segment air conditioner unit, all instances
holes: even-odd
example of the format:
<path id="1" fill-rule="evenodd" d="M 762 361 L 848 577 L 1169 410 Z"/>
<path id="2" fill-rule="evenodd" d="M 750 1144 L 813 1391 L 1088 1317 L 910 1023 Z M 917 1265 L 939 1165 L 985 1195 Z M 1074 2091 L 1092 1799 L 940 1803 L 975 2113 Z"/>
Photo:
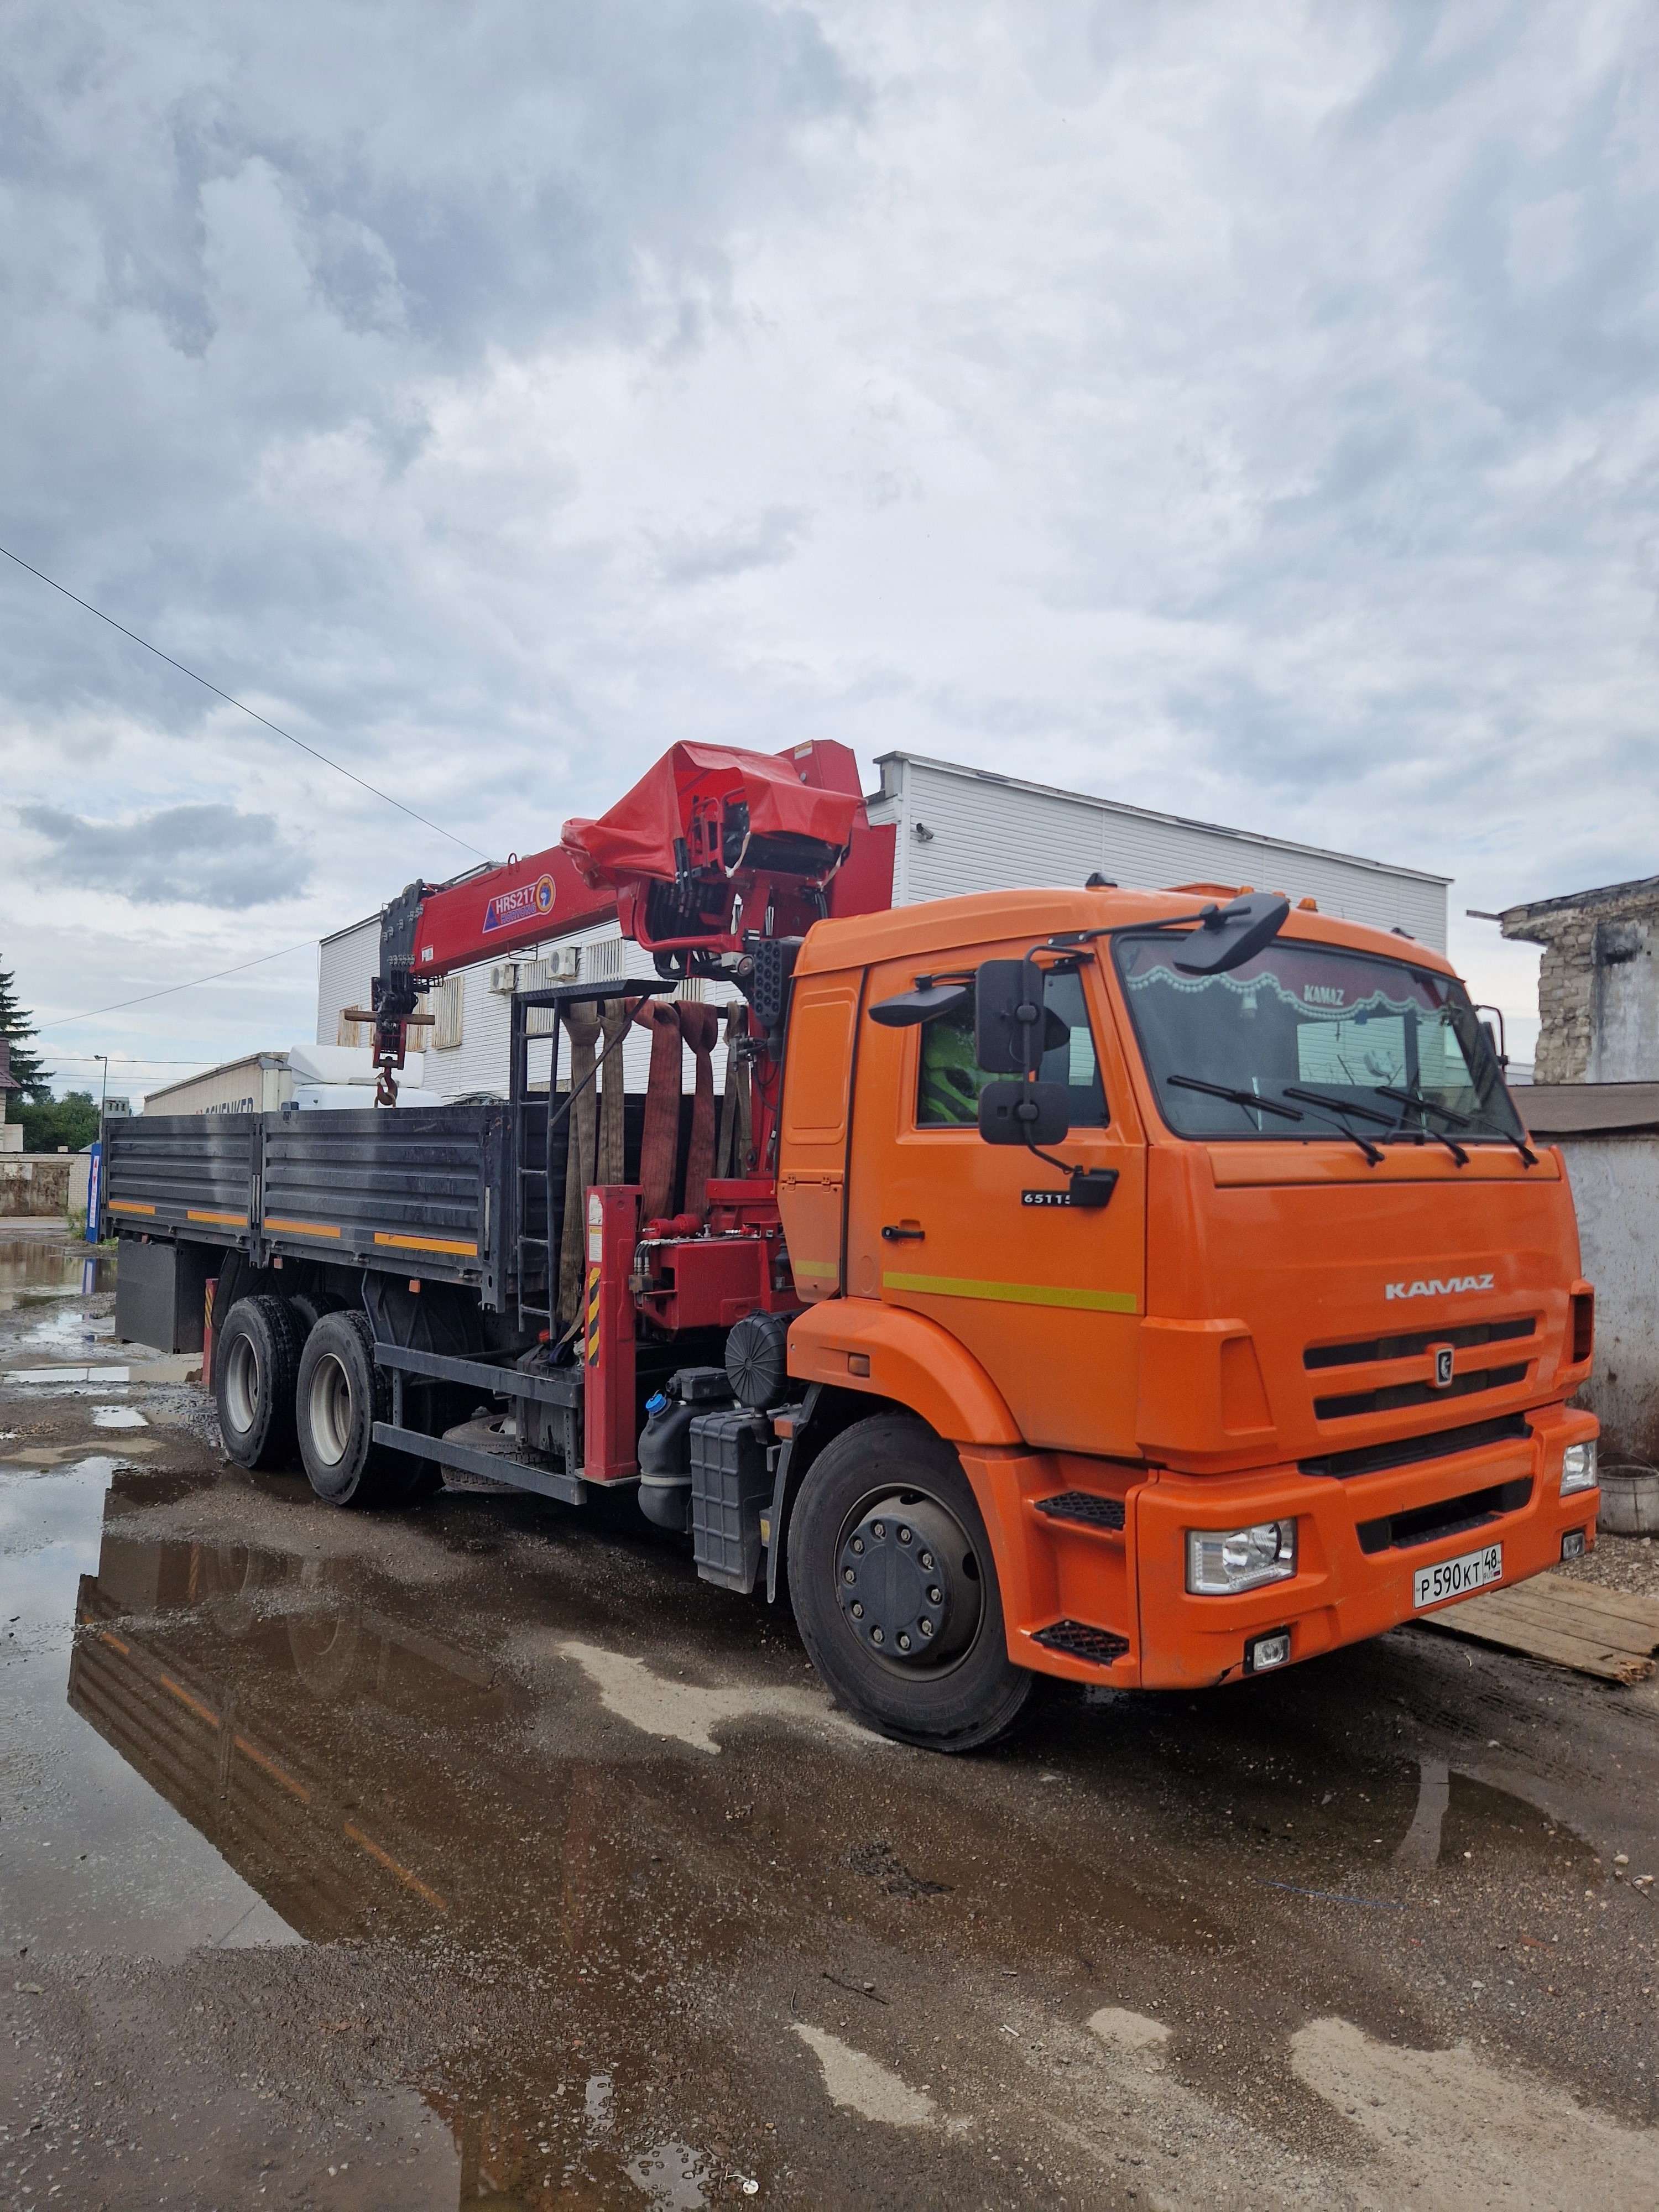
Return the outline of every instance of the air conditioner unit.
<path id="1" fill-rule="evenodd" d="M 518 963 L 510 961 L 495 963 L 490 969 L 489 989 L 493 994 L 512 996 L 517 988 L 519 972 Z"/>
<path id="2" fill-rule="evenodd" d="M 544 963 L 550 981 L 576 980 L 580 971 L 580 947 L 568 945 L 556 947 L 546 956 Z"/>

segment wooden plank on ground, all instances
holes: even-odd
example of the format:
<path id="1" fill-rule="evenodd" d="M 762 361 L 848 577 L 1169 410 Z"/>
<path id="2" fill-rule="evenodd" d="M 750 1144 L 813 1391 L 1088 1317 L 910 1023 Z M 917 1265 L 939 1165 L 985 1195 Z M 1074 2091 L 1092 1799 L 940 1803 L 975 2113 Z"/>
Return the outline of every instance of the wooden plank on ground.
<path id="1" fill-rule="evenodd" d="M 1418 1626 L 1524 1654 L 1623 1685 L 1646 1680 L 1655 1673 L 1655 1652 L 1659 1650 L 1659 1601 L 1611 1590 L 1547 1572 L 1509 1588 L 1480 1593 L 1418 1620 Z"/>

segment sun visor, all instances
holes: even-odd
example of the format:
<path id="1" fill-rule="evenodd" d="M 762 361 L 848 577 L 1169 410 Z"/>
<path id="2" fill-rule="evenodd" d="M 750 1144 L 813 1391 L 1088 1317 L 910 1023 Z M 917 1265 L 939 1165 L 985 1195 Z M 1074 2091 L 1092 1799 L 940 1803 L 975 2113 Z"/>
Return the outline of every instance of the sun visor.
<path id="1" fill-rule="evenodd" d="M 799 837 L 833 848 L 845 848 L 863 811 L 859 792 L 817 787 L 805 782 L 792 755 L 775 757 L 702 744 L 677 743 L 617 805 L 598 819 L 571 819 L 563 827 L 561 843 L 584 872 L 596 871 L 610 880 L 635 877 L 672 880 L 676 875 L 675 841 L 686 837 L 694 806 L 712 802 L 747 805 L 750 833 L 757 838 Z"/>

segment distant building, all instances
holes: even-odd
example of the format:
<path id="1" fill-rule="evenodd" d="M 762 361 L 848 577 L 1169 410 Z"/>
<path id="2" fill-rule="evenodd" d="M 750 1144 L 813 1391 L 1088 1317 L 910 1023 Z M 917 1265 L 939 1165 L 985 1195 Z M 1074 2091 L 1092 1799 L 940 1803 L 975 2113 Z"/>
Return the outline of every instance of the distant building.
<path id="1" fill-rule="evenodd" d="M 1321 911 L 1403 934 L 1441 952 L 1447 946 L 1447 878 L 1432 873 L 1197 821 L 921 756 L 893 751 L 877 760 L 881 787 L 867 801 L 872 821 L 896 826 L 894 904 L 1000 889 L 1082 884 L 1095 872 L 1127 885 L 1243 884 L 1316 900 Z M 544 944 L 538 951 L 458 971 L 428 997 L 434 1025 L 410 1032 L 410 1048 L 426 1050 L 425 1098 L 430 1103 L 507 1088 L 510 1005 L 514 990 L 562 980 L 610 981 L 624 974 L 626 951 L 615 922 Z M 317 1040 L 319 1045 L 366 1046 L 368 1027 L 346 1020 L 347 1011 L 365 1007 L 380 957 L 378 913 L 325 939 L 320 947 Z M 643 1030 L 624 1048 L 628 1083 L 642 1088 L 650 1042 Z M 684 994 L 725 1000 L 728 986 L 692 982 Z M 716 1082 L 722 1080 L 723 1054 L 716 1053 Z"/>
<path id="2" fill-rule="evenodd" d="M 1659 1073 L 1659 876 L 1512 907 L 1498 916 L 1504 938 L 1540 944 L 1545 949 L 1539 979 L 1540 1030 L 1533 1078 L 1537 1084 L 1656 1082 Z"/>

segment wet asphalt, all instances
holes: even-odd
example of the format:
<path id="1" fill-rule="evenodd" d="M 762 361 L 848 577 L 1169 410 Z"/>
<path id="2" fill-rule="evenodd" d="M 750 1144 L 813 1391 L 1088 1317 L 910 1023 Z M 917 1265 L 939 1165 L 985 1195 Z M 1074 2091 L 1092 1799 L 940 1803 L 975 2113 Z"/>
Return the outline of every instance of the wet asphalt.
<path id="1" fill-rule="evenodd" d="M 1659 1699 L 1414 1629 L 1205 1698 L 1045 1690 L 1019 1735 L 986 1755 L 950 1761 L 875 1740 L 830 1707 L 784 1610 L 712 1590 L 624 1497 L 572 1510 L 477 1485 L 397 1515 L 351 1516 L 315 1503 L 301 1475 L 251 1477 L 224 1463 L 209 1402 L 183 1380 L 100 1381 L 135 1355 L 112 1343 L 110 1292 L 60 1239 L 0 1229 L 0 2206 L 937 2205 L 1595 2204 L 1659 2202 L 1655 1899 L 1639 1878 L 1659 1872 Z M 87 1383 L 14 1378 L 81 1364 Z"/>

